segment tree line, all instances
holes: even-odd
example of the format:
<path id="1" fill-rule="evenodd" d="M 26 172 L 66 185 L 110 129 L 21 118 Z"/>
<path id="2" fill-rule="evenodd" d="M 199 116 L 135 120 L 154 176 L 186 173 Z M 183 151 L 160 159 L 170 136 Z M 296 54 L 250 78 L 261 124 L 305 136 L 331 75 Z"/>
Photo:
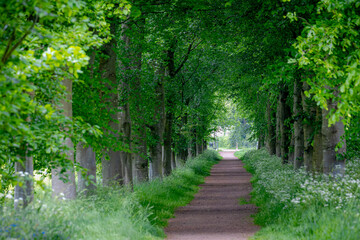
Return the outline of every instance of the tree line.
<path id="1" fill-rule="evenodd" d="M 242 117 L 246 119 L 260 148 L 266 146 L 270 153 L 281 157 L 284 163 L 292 163 L 296 169 L 304 165 L 308 171 L 334 172 L 336 165 L 343 166 L 346 159 L 358 156 L 359 150 L 359 28 L 359 3 L 355 1 L 315 0 L 245 1 L 231 0 L 227 1 L 111 0 L 94 1 L 90 0 L 28 0 L 23 2 L 11 1 L 0 4 L 0 33 L 1 135 L 0 139 L 1 193 L 15 185 L 15 199 L 22 199 L 25 206 L 32 199 L 34 181 L 41 185 L 41 181 L 31 178 L 34 170 L 51 169 L 54 195 L 64 194 L 65 198 L 74 198 L 76 194 L 75 168 L 78 173 L 78 191 L 87 191 L 95 188 L 96 172 L 100 173 L 104 185 L 116 184 L 121 185 L 168 175 L 176 167 L 177 159 L 184 160 L 203 151 L 228 98 L 234 100 Z"/>
<path id="2" fill-rule="evenodd" d="M 254 122 L 253 129 L 258 141 L 258 147 L 266 147 L 270 153 L 282 158 L 283 163 L 293 164 L 295 170 L 303 166 L 309 171 L 329 173 L 342 172 L 346 160 L 358 157 L 360 140 L 359 131 L 359 70 L 358 66 L 359 56 L 359 16 L 360 10 L 358 1 L 265 1 L 254 3 L 250 1 L 244 1 L 240 19 L 243 23 L 240 50 L 233 59 L 240 68 L 233 75 L 233 80 L 228 84 L 242 111 Z"/>
<path id="3" fill-rule="evenodd" d="M 169 175 L 178 162 L 200 154 L 206 149 L 213 122 L 222 108 L 223 102 L 219 93 L 218 72 L 221 52 L 216 44 L 211 42 L 224 24 L 224 15 L 214 21 L 212 14 L 224 3 L 215 1 L 210 4 L 206 1 L 146 1 L 106 0 L 102 1 L 52 0 L 41 1 L 30 0 L 26 1 L 11 1 L 0 5 L 2 30 L 0 34 L 1 76 L 1 192 L 5 192 L 15 185 L 15 200 L 25 206 L 32 200 L 34 182 L 41 185 L 41 181 L 33 178 L 34 170 L 51 169 L 53 195 L 71 199 L 79 192 L 88 192 L 96 187 L 96 173 L 100 172 L 103 185 L 132 185 L 132 181 L 144 181 Z"/>

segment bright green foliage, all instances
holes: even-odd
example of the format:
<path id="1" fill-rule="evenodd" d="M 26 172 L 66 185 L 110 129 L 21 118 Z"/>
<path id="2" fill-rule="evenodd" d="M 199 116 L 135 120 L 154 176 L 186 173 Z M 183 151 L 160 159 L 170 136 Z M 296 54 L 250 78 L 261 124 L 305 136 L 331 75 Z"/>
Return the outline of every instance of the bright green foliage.
<path id="1" fill-rule="evenodd" d="M 248 151 L 242 158 L 246 169 L 253 174 L 252 182 L 254 189 L 252 192 L 252 202 L 259 206 L 260 211 L 255 217 L 255 222 L 265 227 L 255 235 L 254 239 L 356 239 L 360 224 L 359 217 L 359 182 L 360 166 L 358 162 L 348 163 L 345 176 L 341 178 L 332 179 L 324 175 L 309 175 L 303 170 L 295 171 L 289 166 L 281 164 L 281 159 L 273 156 L 269 156 L 264 150 Z"/>
<path id="2" fill-rule="evenodd" d="M 17 179 L 12 174 L 14 162 L 19 161 L 19 157 L 36 154 L 35 160 L 44 163 L 46 158 L 46 166 L 68 165 L 67 160 L 63 157 L 64 149 L 63 140 L 67 137 L 78 138 L 76 131 L 84 131 L 91 130 L 95 135 L 97 131 L 80 122 L 67 119 L 62 116 L 60 100 L 64 98 L 65 94 L 62 82 L 64 78 L 75 80 L 81 71 L 81 67 L 86 66 L 88 58 L 82 49 L 83 45 L 97 44 L 98 38 L 88 38 L 88 19 L 81 14 L 85 4 L 80 1 L 28 1 L 24 2 L 10 1 L 0 7 L 1 16 L 0 21 L 3 27 L 0 33 L 0 53 L 1 57 L 0 68 L 1 99 L 0 120 L 1 124 L 0 159 L 1 190 Z"/>

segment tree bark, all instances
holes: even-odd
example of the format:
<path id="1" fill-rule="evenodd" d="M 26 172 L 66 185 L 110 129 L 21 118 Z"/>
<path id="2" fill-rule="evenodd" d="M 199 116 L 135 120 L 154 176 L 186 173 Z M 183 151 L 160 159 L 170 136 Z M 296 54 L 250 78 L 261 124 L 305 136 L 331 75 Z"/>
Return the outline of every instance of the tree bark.
<path id="1" fill-rule="evenodd" d="M 307 171 L 311 171 L 314 169 L 313 164 L 313 154 L 314 150 L 313 147 L 314 135 L 316 119 L 316 107 L 315 103 L 312 99 L 305 96 L 304 92 L 309 90 L 310 89 L 309 85 L 305 82 L 304 82 L 302 87 L 303 89 L 301 93 L 303 110 L 305 116 L 304 121 L 303 127 L 304 147 L 304 155 L 303 153 L 305 167 Z"/>
<path id="2" fill-rule="evenodd" d="M 297 169 L 301 167 L 303 165 L 304 161 L 304 137 L 303 126 L 302 121 L 303 123 L 302 99 L 301 95 L 302 91 L 302 85 L 300 81 L 300 78 L 296 78 L 296 79 L 294 83 L 293 104 L 294 126 L 294 168 Z"/>
<path id="3" fill-rule="evenodd" d="M 328 106 L 328 110 L 324 109 L 322 111 L 322 139 L 323 161 L 323 172 L 327 174 L 332 173 L 337 174 L 338 169 L 336 169 L 336 165 L 340 165 L 340 171 L 343 171 L 345 164 L 345 160 L 341 159 L 340 161 L 336 161 L 339 160 L 338 154 L 343 154 L 346 150 L 346 144 L 344 139 L 342 139 L 345 132 L 344 125 L 341 120 L 330 126 L 329 127 L 328 115 L 331 110 L 336 110 L 337 102 L 332 99 L 329 99 L 327 104 Z M 337 147 L 338 143 L 341 145 Z M 338 147 L 338 151 L 335 150 Z"/>
<path id="4" fill-rule="evenodd" d="M 68 199 L 72 199 L 76 198 L 76 188 L 74 168 L 74 147 L 72 142 L 70 138 L 66 138 L 64 144 L 70 149 L 66 153 L 67 158 L 69 162 L 67 168 L 65 172 L 61 172 L 62 168 L 63 167 L 59 167 L 55 169 L 52 169 L 52 185 L 53 195 L 58 197 L 63 195 L 64 198 Z M 66 99 L 62 100 L 63 112 L 64 116 L 71 119 L 72 117 L 72 81 L 68 79 L 64 79 L 63 84 L 66 89 Z M 64 177 L 67 177 L 67 181 L 64 181 Z"/>
<path id="5" fill-rule="evenodd" d="M 85 143 L 81 142 L 77 144 L 76 151 L 76 160 L 79 164 L 79 165 L 85 169 L 85 173 L 79 172 L 78 177 L 78 191 L 87 194 L 96 188 L 96 155 L 91 146 L 85 146 Z"/>

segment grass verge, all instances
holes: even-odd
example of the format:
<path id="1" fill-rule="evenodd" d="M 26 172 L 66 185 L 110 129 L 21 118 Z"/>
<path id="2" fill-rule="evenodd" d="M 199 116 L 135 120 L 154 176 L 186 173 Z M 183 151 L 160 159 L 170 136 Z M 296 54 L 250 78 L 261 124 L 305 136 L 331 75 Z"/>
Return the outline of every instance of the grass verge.
<path id="1" fill-rule="evenodd" d="M 209 175 L 210 168 L 221 159 L 217 152 L 208 150 L 196 158 L 188 160 L 184 165 L 173 171 L 171 175 L 162 179 L 156 179 L 146 183 L 135 184 L 133 192 L 124 187 L 110 188 L 99 187 L 94 195 L 85 198 L 81 198 L 71 201 L 58 201 L 51 198 L 49 193 L 37 193 L 36 200 L 24 210 L 14 211 L 10 202 L 0 207 L 0 239 L 119 239 L 133 239 L 137 240 L 156 239 L 164 239 L 163 227 L 167 225 L 167 219 L 173 216 L 175 209 L 188 203 L 192 200 L 194 195 L 198 190 L 198 185 L 202 183 L 205 176 Z"/>
<path id="2" fill-rule="evenodd" d="M 278 240 L 301 239 L 319 239 L 354 240 L 360 238 L 360 162 L 348 162 L 345 176 L 334 178 L 324 175 L 311 175 L 302 170 L 294 171 L 290 165 L 282 165 L 280 159 L 274 156 L 270 156 L 265 150 L 258 150 L 245 153 L 241 160 L 245 163 L 245 168 L 253 175 L 252 182 L 253 186 L 252 197 L 252 202 L 257 205 L 260 209 L 259 213 L 255 216 L 255 222 L 263 227 L 252 239 Z"/>

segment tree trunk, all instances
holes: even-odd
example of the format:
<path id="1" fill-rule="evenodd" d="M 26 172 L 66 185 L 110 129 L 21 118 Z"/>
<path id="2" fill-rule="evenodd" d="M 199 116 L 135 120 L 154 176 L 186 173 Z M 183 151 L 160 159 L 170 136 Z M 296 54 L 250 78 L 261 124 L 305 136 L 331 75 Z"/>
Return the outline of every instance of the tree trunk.
<path id="1" fill-rule="evenodd" d="M 257 149 L 260 149 L 264 147 L 265 145 L 265 137 L 263 133 L 259 133 L 258 140 L 258 144 Z"/>
<path id="2" fill-rule="evenodd" d="M 153 177 L 155 178 L 163 176 L 163 151 L 162 153 L 163 147 L 162 147 L 164 140 L 164 127 L 166 123 L 165 112 L 165 99 L 164 78 L 165 74 L 159 71 L 158 76 L 158 81 L 156 85 L 155 91 L 156 95 L 156 101 L 154 113 L 154 120 L 155 124 L 150 128 L 155 143 L 150 145 L 150 152 L 152 164 L 151 163 Z"/>
<path id="3" fill-rule="evenodd" d="M 273 122 L 274 116 L 273 117 L 273 112 L 271 108 L 271 103 L 268 99 L 266 112 L 267 114 L 267 128 L 268 132 L 267 137 L 267 143 L 269 154 L 272 155 L 276 154 L 276 133 Z"/>
<path id="4" fill-rule="evenodd" d="M 301 96 L 302 90 L 302 85 L 299 78 L 296 78 L 295 82 L 294 83 L 293 104 L 294 126 L 294 168 L 297 169 L 301 167 L 303 165 L 304 161 L 304 139 L 303 126 L 302 122 L 303 122 L 302 100 Z"/>
<path id="5" fill-rule="evenodd" d="M 322 140 L 322 132 L 321 128 L 322 118 L 322 113 L 320 108 L 318 107 L 317 106 L 316 113 L 315 126 L 316 126 L 314 138 L 313 149 L 313 154 L 312 156 L 313 160 L 312 167 L 313 171 L 320 172 L 322 172 L 323 168 L 323 162 L 322 164 L 323 159 Z"/>
<path id="6" fill-rule="evenodd" d="M 138 142 L 137 149 L 138 152 L 134 155 L 135 160 L 135 164 L 134 179 L 138 182 L 143 182 L 148 180 L 148 167 L 147 148 L 146 135 L 146 131 L 145 127 L 143 127 L 139 129 L 139 135 L 137 138 Z"/>
<path id="7" fill-rule="evenodd" d="M 79 172 L 78 177 L 78 190 L 79 192 L 83 192 L 84 194 L 88 194 L 88 192 L 94 190 L 96 187 L 96 155 L 91 146 L 85 146 L 85 143 L 81 142 L 77 144 L 76 151 L 76 162 L 78 162 L 80 166 L 84 168 L 85 172 Z"/>
<path id="8" fill-rule="evenodd" d="M 117 78 L 118 60 L 116 52 L 117 42 L 115 37 L 117 32 L 117 24 L 115 19 L 110 19 L 110 32 L 114 37 L 107 43 L 103 47 L 102 52 L 105 57 L 101 59 L 99 68 L 102 73 L 102 78 L 109 80 L 107 84 L 108 89 L 112 91 L 106 95 L 104 101 L 105 101 L 109 112 L 111 112 L 109 125 L 111 130 L 108 131 L 108 135 L 112 135 L 112 139 L 116 142 L 112 142 L 112 146 L 106 146 L 110 148 L 107 153 L 109 158 L 107 161 L 106 157 L 102 157 L 102 163 L 103 185 L 116 184 L 123 185 L 123 165 L 121 161 L 121 153 L 118 147 L 120 140 L 120 126 L 119 119 L 121 119 L 120 112 L 119 94 L 118 91 L 119 83 Z"/>
<path id="9" fill-rule="evenodd" d="M 288 163 L 294 165 L 294 152 L 295 138 L 294 131 L 290 130 L 291 134 L 291 138 L 289 146 L 288 157 Z"/>
<path id="10" fill-rule="evenodd" d="M 171 162 L 171 164 L 172 170 L 176 169 L 176 155 L 175 151 L 172 151 Z"/>
<path id="11" fill-rule="evenodd" d="M 280 114 L 280 109 L 281 105 L 279 100 L 279 98 L 277 102 L 276 117 L 276 149 L 275 147 L 276 155 L 277 157 L 281 157 L 281 141 L 280 124 L 281 117 Z"/>
<path id="12" fill-rule="evenodd" d="M 164 175 L 166 176 L 170 175 L 170 174 L 172 170 L 171 166 L 172 150 L 172 130 L 173 118 L 173 114 L 169 109 L 166 115 L 166 121 L 164 139 L 164 148 L 165 152 L 164 165 Z"/>
<path id="13" fill-rule="evenodd" d="M 315 103 L 312 99 L 305 96 L 304 92 L 309 90 L 309 86 L 305 81 L 303 84 L 303 91 L 301 92 L 303 111 L 305 116 L 304 121 L 303 127 L 304 147 L 304 155 L 303 153 L 305 167 L 307 171 L 311 171 L 314 169 L 313 164 L 313 151 L 314 151 L 313 147 L 314 135 L 316 119 L 316 107 Z"/>
<path id="14" fill-rule="evenodd" d="M 124 183 L 127 184 L 132 184 L 133 178 L 132 171 L 132 153 L 130 152 L 132 148 L 131 143 L 131 119 L 130 114 L 129 103 L 127 102 L 122 108 L 121 117 L 120 124 L 121 122 L 121 127 L 120 132 L 123 134 L 122 139 L 124 144 L 125 142 L 126 146 L 126 148 L 130 150 L 128 151 L 122 151 L 121 154 L 121 159 L 124 165 Z"/>
<path id="15" fill-rule="evenodd" d="M 188 144 L 187 153 L 187 159 L 191 159 L 193 156 L 193 152 L 192 154 L 193 151 L 192 150 L 193 146 L 191 145 L 193 145 L 192 140 L 193 139 L 191 139 Z"/>
<path id="16" fill-rule="evenodd" d="M 74 199 L 76 196 L 76 188 L 74 168 L 74 147 L 72 142 L 70 138 L 66 138 L 64 144 L 70 149 L 66 153 L 67 158 L 69 162 L 67 168 L 65 172 L 61 173 L 62 167 L 59 167 L 55 169 L 52 169 L 52 185 L 53 195 L 58 197 L 63 195 L 64 198 L 69 199 Z M 68 79 L 64 79 L 63 84 L 66 89 L 66 99 L 62 100 L 63 112 L 64 116 L 71 119 L 72 117 L 72 81 Z M 67 177 L 67 181 L 63 181 L 63 177 Z"/>
<path id="17" fill-rule="evenodd" d="M 331 99 L 328 102 L 328 110 L 324 109 L 322 111 L 322 139 L 323 161 L 323 172 L 327 174 L 332 173 L 337 174 L 338 169 L 336 169 L 336 165 L 340 166 L 341 175 L 343 173 L 343 169 L 345 165 L 345 160 L 337 161 L 339 159 L 337 155 L 345 153 L 346 149 L 346 144 L 344 139 L 342 139 L 345 132 L 344 125 L 341 121 L 337 122 L 333 125 L 329 127 L 328 116 L 329 112 L 336 109 L 337 103 Z M 341 146 L 337 146 L 339 142 Z M 336 151 L 336 147 L 338 147 L 338 151 Z"/>
<path id="18" fill-rule="evenodd" d="M 280 93 L 279 98 L 279 118 L 280 138 L 280 146 L 282 162 L 287 164 L 288 160 L 289 142 L 289 130 L 285 123 L 285 120 L 289 117 L 290 113 L 289 107 L 287 106 L 286 102 L 287 96 L 288 98 L 288 93 L 287 91 L 283 89 Z"/>
<path id="19" fill-rule="evenodd" d="M 29 149 L 27 144 L 22 144 L 20 147 L 20 154 L 19 159 L 20 157 L 21 162 L 15 162 L 15 173 L 22 179 L 20 179 L 23 185 L 21 188 L 19 184 L 15 186 L 14 193 L 14 208 L 16 209 L 22 206 L 24 209 L 33 200 L 34 196 L 33 172 L 34 171 L 33 162 L 33 156 L 28 156 Z M 26 119 L 27 122 L 30 123 L 31 119 L 29 115 Z M 29 94 L 33 100 L 34 95 L 34 91 Z"/>
<path id="20" fill-rule="evenodd" d="M 34 193 L 32 177 L 33 177 L 33 157 L 31 156 L 27 156 L 27 151 L 25 145 L 23 148 L 23 153 L 21 158 L 22 162 L 16 162 L 15 165 L 15 172 L 21 177 L 23 181 L 21 181 L 23 185 L 21 187 L 18 185 L 15 186 L 14 197 L 14 207 L 17 208 L 22 207 L 24 208 L 32 201 L 34 197 Z"/>
<path id="21" fill-rule="evenodd" d="M 203 140 L 203 151 L 204 153 L 207 149 L 207 141 Z"/>

